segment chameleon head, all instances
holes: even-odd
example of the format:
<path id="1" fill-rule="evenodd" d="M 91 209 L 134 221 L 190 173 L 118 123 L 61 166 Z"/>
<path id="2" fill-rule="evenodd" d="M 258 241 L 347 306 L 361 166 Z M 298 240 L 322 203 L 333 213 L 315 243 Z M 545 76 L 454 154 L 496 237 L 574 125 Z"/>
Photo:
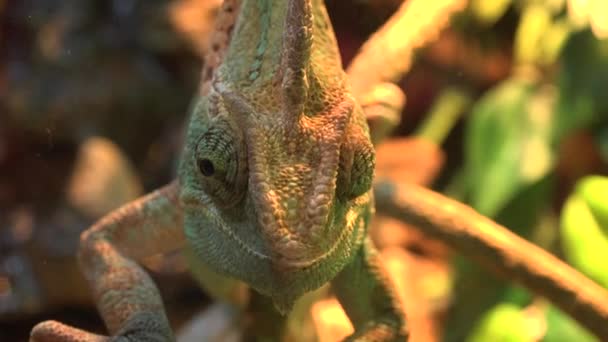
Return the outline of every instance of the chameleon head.
<path id="1" fill-rule="evenodd" d="M 374 155 L 361 110 L 349 94 L 335 45 L 331 31 L 327 26 L 317 27 L 327 20 L 325 10 L 314 14 L 324 16 L 313 25 L 310 2 L 290 1 L 284 16 L 285 29 L 268 31 L 266 38 L 270 56 L 278 56 L 278 63 L 273 63 L 272 58 L 253 59 L 253 68 L 234 69 L 234 56 L 247 60 L 240 49 L 245 42 L 234 36 L 225 60 L 219 68 L 208 91 L 194 106 L 180 171 L 187 237 L 198 254 L 213 270 L 241 279 L 263 294 L 271 296 L 280 310 L 285 311 L 305 292 L 315 289 L 334 277 L 350 259 L 364 236 L 371 209 L 369 190 L 373 173 Z M 248 22 L 244 21 L 235 30 L 246 31 Z M 313 40 L 312 29 L 320 33 Z M 280 39 L 272 38 L 281 33 Z M 329 50 L 315 51 L 324 47 Z"/>

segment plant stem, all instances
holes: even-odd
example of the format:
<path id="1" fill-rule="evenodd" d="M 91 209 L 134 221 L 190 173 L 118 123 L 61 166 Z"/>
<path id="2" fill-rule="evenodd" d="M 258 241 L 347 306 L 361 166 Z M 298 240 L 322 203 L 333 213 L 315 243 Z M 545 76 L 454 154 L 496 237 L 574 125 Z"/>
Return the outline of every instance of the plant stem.
<path id="1" fill-rule="evenodd" d="M 470 207 L 437 193 L 414 184 L 401 184 L 379 183 L 373 188 L 378 212 L 398 219 L 420 229 L 429 236 L 440 240 L 466 256 L 476 260 L 489 269 L 509 279 L 513 279 L 529 289 L 547 298 L 596 335 L 601 341 L 608 341 L 608 291 L 592 281 L 551 254 L 521 238 L 502 226 L 476 212 Z"/>
<path id="2" fill-rule="evenodd" d="M 418 0 L 411 0 L 403 3 L 388 21 L 366 41 L 347 69 L 355 97 L 359 98 L 379 83 L 399 81 L 410 68 L 414 51 L 437 39 L 440 31 L 448 25 L 450 16 L 466 7 L 468 0 L 442 0 L 438 1 Z"/>
<path id="3" fill-rule="evenodd" d="M 471 97 L 465 92 L 456 88 L 450 87 L 443 90 L 433 105 L 428 115 L 415 133 L 415 135 L 431 141 L 438 145 L 441 145 L 460 118 L 472 102 Z"/>

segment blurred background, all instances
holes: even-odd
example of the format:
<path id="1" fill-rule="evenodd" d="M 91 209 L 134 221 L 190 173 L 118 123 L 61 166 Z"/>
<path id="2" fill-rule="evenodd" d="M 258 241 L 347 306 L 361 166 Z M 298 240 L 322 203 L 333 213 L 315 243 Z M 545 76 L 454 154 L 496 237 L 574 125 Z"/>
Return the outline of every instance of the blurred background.
<path id="1" fill-rule="evenodd" d="M 104 331 L 74 257 L 80 232 L 103 214 L 170 181 L 174 175 L 189 104 L 197 88 L 202 58 L 220 0 L 0 0 L 0 341 L 25 341 L 32 326 L 43 319 L 54 319 L 98 332 Z M 469 0 L 438 35 L 429 31 L 428 44 L 416 51 L 411 67 L 399 84 L 407 96 L 406 107 L 392 136 L 377 146 L 377 177 L 423 184 L 466 203 L 567 262 L 598 283 L 608 288 L 608 2 L 603 0 Z M 384 217 L 376 217 L 371 233 L 404 300 L 414 341 L 595 341 L 594 337 L 545 300 L 484 269 L 410 227 Z M 363 42 L 403 4 L 400 0 L 326 1 L 346 66 Z M 178 329 L 190 327 L 193 316 L 212 303 L 184 270 L 180 254 L 154 258 L 145 262 L 162 292 L 173 325 Z M 334 341 L 349 329 L 334 301 L 327 299 L 312 306 L 320 341 Z M 430 7 L 442 0 L 426 0 Z"/>

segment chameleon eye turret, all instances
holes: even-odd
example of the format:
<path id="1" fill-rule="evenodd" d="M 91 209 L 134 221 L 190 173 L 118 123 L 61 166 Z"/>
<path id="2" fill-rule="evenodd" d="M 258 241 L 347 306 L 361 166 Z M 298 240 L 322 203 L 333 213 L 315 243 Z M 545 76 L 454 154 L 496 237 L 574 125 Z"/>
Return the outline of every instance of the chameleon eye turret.
<path id="1" fill-rule="evenodd" d="M 222 207 L 233 205 L 241 199 L 245 191 L 244 187 L 246 180 L 245 167 L 246 159 L 242 157 L 244 149 L 228 123 L 222 120 L 217 120 L 203 133 L 196 147 L 194 158 L 194 162 L 200 174 L 200 182 L 205 191 Z"/>
<path id="2" fill-rule="evenodd" d="M 353 324 L 357 333 L 346 340 L 385 341 L 404 341 L 405 328 L 399 304 L 381 272 L 377 255 L 366 233 L 374 208 L 370 190 L 374 156 L 363 111 L 354 98 L 342 67 L 337 44 L 323 0 L 224 0 L 211 41 L 213 46 L 206 58 L 200 93 L 193 106 L 177 181 L 109 215 L 84 234 L 81 245 L 81 263 L 112 337 L 81 338 L 83 331 L 48 322 L 35 328 L 32 341 L 45 342 L 128 340 L 133 342 L 174 341 L 159 293 L 150 278 L 136 263 L 146 257 L 184 247 L 192 249 L 191 269 L 201 283 L 228 302 L 242 297 L 239 290 L 245 283 L 256 291 L 250 291 L 254 325 L 260 322 L 282 335 L 282 324 L 276 321 L 279 313 L 287 314 L 299 297 L 329 282 Z M 260 334 L 259 340 L 281 340 Z M 264 306 L 263 311 L 256 310 L 255 304 Z M 277 311 L 267 305 L 268 298 Z"/>
<path id="3" fill-rule="evenodd" d="M 375 153 L 372 145 L 361 130 L 357 127 L 353 127 L 345 142 L 341 147 L 339 167 L 336 188 L 337 197 L 343 200 L 350 200 L 362 195 L 369 191 L 372 185 L 375 162 Z"/>

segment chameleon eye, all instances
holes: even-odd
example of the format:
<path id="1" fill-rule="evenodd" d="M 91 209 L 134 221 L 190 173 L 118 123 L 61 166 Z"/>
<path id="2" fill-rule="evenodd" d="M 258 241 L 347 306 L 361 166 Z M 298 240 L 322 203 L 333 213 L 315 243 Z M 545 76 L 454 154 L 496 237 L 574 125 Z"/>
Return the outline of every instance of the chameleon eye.
<path id="1" fill-rule="evenodd" d="M 373 147 L 368 139 L 364 139 L 362 135 L 355 135 L 342 146 L 340 154 L 340 159 L 337 183 L 337 192 L 338 196 L 346 200 L 352 199 L 364 194 L 371 189 L 375 164 L 375 153 Z"/>
<path id="2" fill-rule="evenodd" d="M 228 122 L 224 121 L 215 122 L 203 133 L 196 147 L 194 159 L 195 165 L 200 175 L 199 178 L 204 191 L 214 199 L 218 205 L 226 207 L 237 203 L 242 197 L 245 191 L 246 181 L 247 177 L 246 172 L 246 161 L 244 154 L 244 143 L 237 131 L 230 126 Z"/>

